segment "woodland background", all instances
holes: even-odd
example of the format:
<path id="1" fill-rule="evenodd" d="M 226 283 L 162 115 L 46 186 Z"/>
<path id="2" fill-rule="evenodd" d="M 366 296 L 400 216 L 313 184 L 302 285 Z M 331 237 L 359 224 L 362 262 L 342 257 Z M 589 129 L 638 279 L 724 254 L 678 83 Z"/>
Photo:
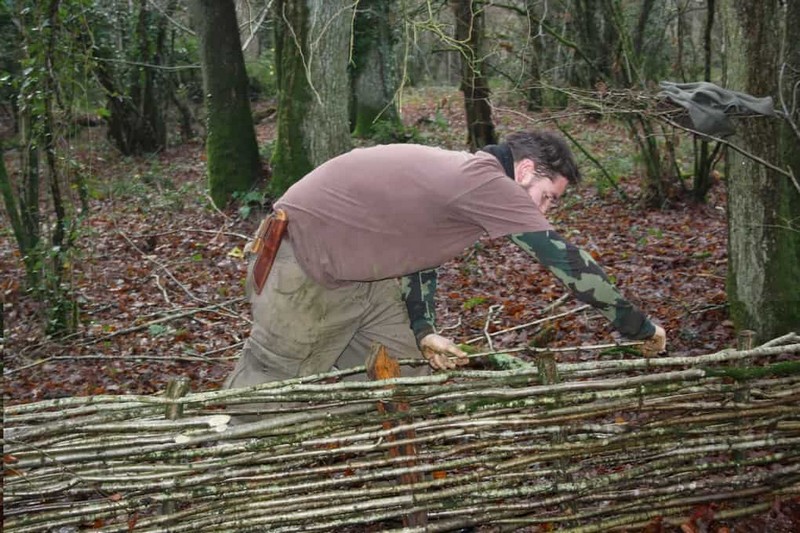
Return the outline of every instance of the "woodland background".
<path id="1" fill-rule="evenodd" d="M 471 151 L 519 128 L 542 127 L 560 130 L 572 143 L 587 183 L 567 196 L 552 215 L 559 231 L 597 257 L 626 295 L 667 328 L 671 354 L 705 354 L 734 344 L 735 329 L 754 329 L 763 340 L 800 328 L 800 187 L 795 176 L 800 172 L 800 2 L 607 0 L 487 1 L 301 1 L 55 0 L 32 2 L 0 2 L 3 218 L 0 233 L 4 401 L 17 403 L 70 395 L 159 392 L 172 375 L 190 376 L 193 391 L 217 388 L 230 370 L 249 327 L 248 309 L 242 298 L 246 265 L 240 252 L 273 199 L 314 166 L 352 147 L 387 142 L 414 142 Z M 437 303 L 439 326 L 461 343 L 576 307 L 556 281 L 507 242 L 482 241 L 442 268 Z M 661 81 L 689 82 L 707 80 L 730 89 L 774 98 L 776 116 L 736 118 L 737 136 L 723 138 L 696 134 L 679 109 L 658 96 Z M 555 346 L 608 342 L 614 335 L 601 316 L 583 310 L 543 326 L 522 328 L 493 336 L 494 348 L 532 343 Z"/>

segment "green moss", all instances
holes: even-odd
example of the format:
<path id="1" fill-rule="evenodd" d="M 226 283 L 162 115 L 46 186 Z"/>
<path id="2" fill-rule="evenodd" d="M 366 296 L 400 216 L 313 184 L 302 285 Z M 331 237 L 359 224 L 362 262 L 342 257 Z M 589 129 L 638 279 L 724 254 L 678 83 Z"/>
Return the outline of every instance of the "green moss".
<path id="1" fill-rule="evenodd" d="M 235 192 L 247 192 L 258 180 L 260 165 L 258 151 L 252 126 L 248 129 L 246 125 L 252 123 L 249 107 L 246 103 L 237 105 L 238 109 L 228 111 L 216 110 L 219 115 L 228 115 L 214 119 L 209 116 L 209 133 L 207 139 L 207 163 L 210 195 L 215 205 L 221 208 L 225 207 Z"/>
<path id="2" fill-rule="evenodd" d="M 753 366 L 745 367 L 725 367 L 703 368 L 708 375 L 714 377 L 726 377 L 731 378 L 737 381 L 744 381 L 761 378 L 770 377 L 779 377 L 790 376 L 800 374 L 800 362 L 794 361 L 786 361 L 763 367 L 757 367 Z"/>
<path id="3" fill-rule="evenodd" d="M 405 131 L 403 125 L 396 114 L 383 108 L 374 107 L 361 103 L 357 103 L 355 112 L 353 136 L 360 138 L 372 138 L 378 142 L 395 142 L 405 136 Z"/>
<path id="4" fill-rule="evenodd" d="M 308 52 L 307 45 L 301 37 L 300 41 L 301 51 L 297 50 L 295 35 L 304 36 L 308 30 L 308 16 L 307 7 L 303 2 L 289 3 L 285 6 L 286 15 L 294 29 L 294 33 L 282 24 L 276 25 L 276 45 L 275 56 L 279 59 L 277 64 L 278 94 L 277 136 L 271 161 L 272 169 L 270 192 L 276 196 L 280 196 L 294 183 L 314 168 L 310 148 L 307 144 L 307 137 L 302 130 L 309 113 L 314 107 L 313 94 L 307 80 L 302 55 Z"/>
<path id="5" fill-rule="evenodd" d="M 206 147 L 209 190 L 212 200 L 217 207 L 224 208 L 236 191 L 246 192 L 255 184 L 260 175 L 260 163 L 250 107 L 247 76 L 236 30 L 235 12 L 225 3 L 192 4 L 198 11 L 194 14 L 201 25 L 198 29 L 201 45 L 205 99 L 208 115 Z"/>

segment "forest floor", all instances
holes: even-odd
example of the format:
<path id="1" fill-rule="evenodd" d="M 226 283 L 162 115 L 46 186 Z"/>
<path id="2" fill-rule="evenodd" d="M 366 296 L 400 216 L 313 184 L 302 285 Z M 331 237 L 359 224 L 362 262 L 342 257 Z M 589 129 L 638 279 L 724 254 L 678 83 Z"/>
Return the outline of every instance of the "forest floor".
<path id="1" fill-rule="evenodd" d="M 0 218 L 0 267 L 5 331 L 3 397 L 6 404 L 77 395 L 127 393 L 148 394 L 162 392 L 171 376 L 189 376 L 193 391 L 217 389 L 231 370 L 250 326 L 248 305 L 242 300 L 246 264 L 240 253 L 259 221 L 256 213 L 244 219 L 238 209 L 214 210 L 205 192 L 205 164 L 201 142 L 174 146 L 153 157 L 125 158 L 110 148 L 100 127 L 83 131 L 75 166 L 89 178 L 91 202 L 82 224 L 66 280 L 77 299 L 80 323 L 76 333 L 59 339 L 45 336 L 46 309 L 23 291 L 24 270 L 7 220 Z M 653 211 L 638 206 L 640 180 L 631 142 L 622 127 L 608 120 L 593 121 L 579 114 L 562 116 L 561 123 L 615 175 L 625 198 L 603 181 L 587 159 L 580 157 L 587 182 L 569 193 L 552 212 L 552 222 L 564 236 L 594 255 L 627 297 L 667 329 L 669 354 L 699 355 L 733 346 L 736 338 L 726 310 L 726 200 L 724 183 L 717 183 L 703 206 L 678 198 Z M 483 240 L 441 268 L 437 299 L 438 325 L 459 342 L 527 323 L 554 313 L 579 308 L 552 276 L 506 240 Z M 464 149 L 464 123 L 460 97 L 455 90 L 432 89 L 408 94 L 403 105 L 403 119 L 418 141 L 454 149 Z M 618 337 L 598 313 L 583 310 L 553 321 L 546 330 L 528 327 L 494 336 L 495 349 L 516 346 L 536 340 L 553 347 L 610 343 Z M 552 116 L 528 116 L 511 106 L 495 110 L 499 135 L 524 128 L 549 126 Z M 274 139 L 274 116 L 265 111 L 256 129 L 261 147 Z M 559 355 L 561 361 L 594 358 L 588 351 Z"/>

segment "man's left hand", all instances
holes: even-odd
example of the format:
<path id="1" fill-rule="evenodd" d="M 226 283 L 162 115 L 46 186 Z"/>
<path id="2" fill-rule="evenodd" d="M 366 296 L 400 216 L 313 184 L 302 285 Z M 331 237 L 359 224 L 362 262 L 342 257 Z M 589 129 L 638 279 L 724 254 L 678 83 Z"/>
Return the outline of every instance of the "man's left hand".
<path id="1" fill-rule="evenodd" d="M 437 334 L 427 334 L 420 342 L 420 348 L 424 357 L 427 359 L 431 367 L 435 369 L 453 369 L 457 366 L 462 366 L 467 364 L 469 360 L 466 353 L 462 350 L 451 340 Z"/>
<path id="2" fill-rule="evenodd" d="M 666 351 L 666 332 L 661 326 L 655 325 L 656 330 L 653 336 L 643 342 L 645 343 L 640 347 L 642 354 L 646 357 L 652 357 Z"/>

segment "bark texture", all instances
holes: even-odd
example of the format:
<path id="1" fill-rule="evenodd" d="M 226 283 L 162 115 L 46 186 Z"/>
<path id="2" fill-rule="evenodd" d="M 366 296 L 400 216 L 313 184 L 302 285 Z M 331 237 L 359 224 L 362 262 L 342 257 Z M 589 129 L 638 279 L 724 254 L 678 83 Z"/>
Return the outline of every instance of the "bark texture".
<path id="1" fill-rule="evenodd" d="M 789 178 L 739 154 L 732 154 L 729 181 L 729 283 L 728 292 L 732 316 L 737 327 L 755 330 L 759 338 L 764 339 L 772 335 L 800 329 L 800 223 L 800 193 Z M 741 47 L 731 51 L 732 88 L 757 96 L 779 96 L 781 89 L 791 100 L 792 88 L 798 81 L 797 69 L 800 65 L 800 6 L 795 2 L 784 3 L 778 0 L 736 0 L 734 14 L 728 17 L 734 27 L 731 44 Z M 800 175 L 800 140 L 788 121 L 775 118 L 757 118 L 740 125 L 737 142 L 747 151 L 780 168 L 790 169 L 796 176 Z M 790 77 L 779 84 L 779 74 L 784 64 Z M 797 124 L 797 114 L 791 118 Z"/>
<path id="2" fill-rule="evenodd" d="M 199 36 L 207 117 L 207 137 L 206 142 L 208 179 L 211 198 L 218 207 L 225 207 L 235 191 L 246 192 L 257 182 L 260 175 L 260 164 L 258 150 L 249 102 L 248 85 L 233 0 L 191 0 L 192 17 Z"/>
<path id="3" fill-rule="evenodd" d="M 354 4 L 343 0 L 280 0 L 275 3 L 277 71 L 279 94 L 277 138 L 272 159 L 273 172 L 271 189 L 279 195 L 295 182 L 318 165 L 348 150 L 351 146 L 349 129 L 348 110 L 350 86 L 347 69 Z"/>
<path id="4" fill-rule="evenodd" d="M 453 4 L 456 21 L 455 38 L 458 43 L 461 63 L 461 83 L 460 88 L 464 95 L 468 134 L 468 143 L 471 150 L 475 151 L 488 144 L 495 144 L 497 140 L 491 113 L 490 90 L 487 79 L 481 70 L 482 66 L 480 61 L 483 36 L 484 14 L 481 6 L 472 0 L 459 0 Z"/>
<path id="5" fill-rule="evenodd" d="M 527 106 L 528 111 L 538 111 L 542 110 L 544 103 L 542 83 L 542 73 L 543 55 L 542 36 L 539 35 L 541 18 L 539 2 L 535 0 L 526 0 L 526 8 L 528 15 L 529 34 L 528 37 L 528 73 Z"/>
<path id="6" fill-rule="evenodd" d="M 400 122 L 394 99 L 398 84 L 394 47 L 398 41 L 391 23 L 396 17 L 394 0 L 361 0 L 358 4 L 355 22 L 353 60 L 353 73 L 354 135 L 361 137 L 369 137 L 375 132 L 377 124 L 384 124 L 391 128 L 399 126 Z"/>

